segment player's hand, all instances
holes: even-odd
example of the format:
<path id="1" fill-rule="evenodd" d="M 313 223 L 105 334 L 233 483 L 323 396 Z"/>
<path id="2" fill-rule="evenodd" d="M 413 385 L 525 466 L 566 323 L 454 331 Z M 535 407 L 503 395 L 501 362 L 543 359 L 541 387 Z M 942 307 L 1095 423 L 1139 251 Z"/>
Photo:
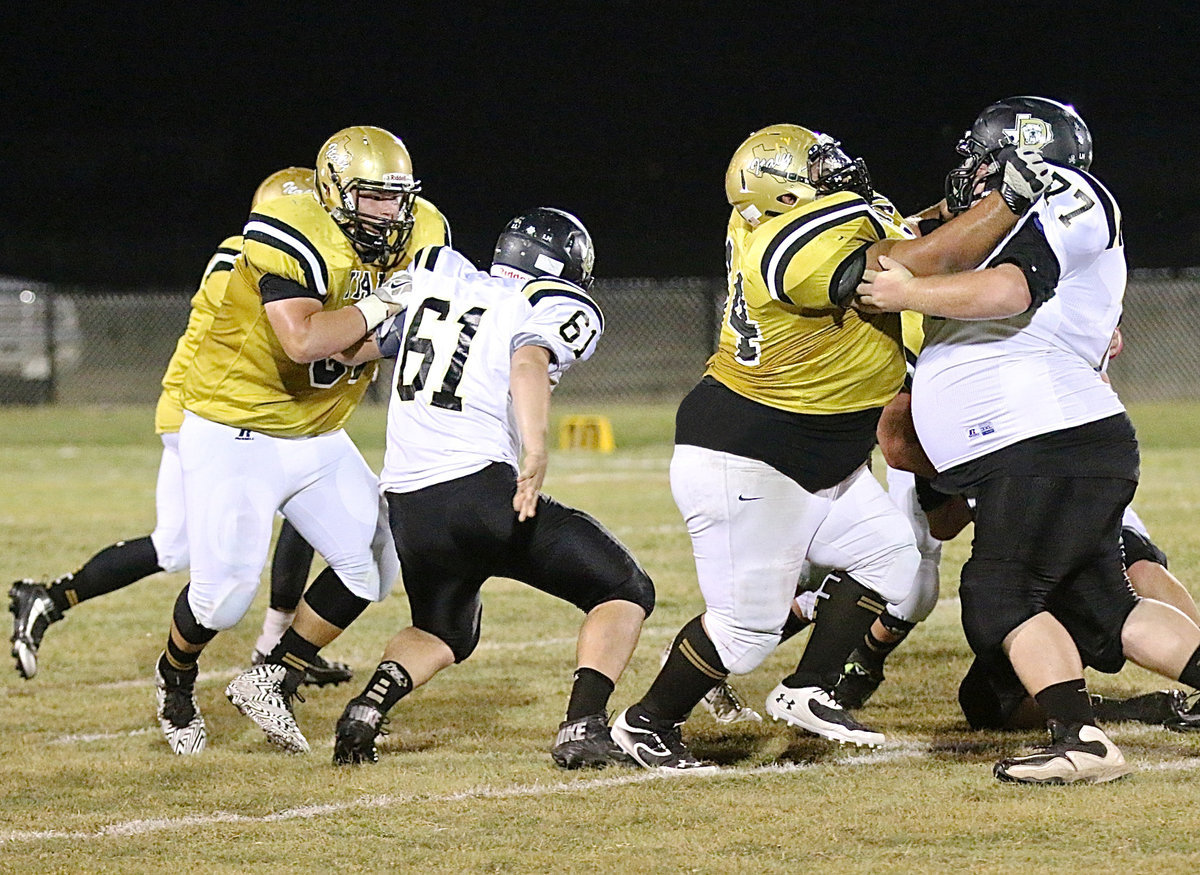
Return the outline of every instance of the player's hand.
<path id="1" fill-rule="evenodd" d="M 395 274 L 376 288 L 373 294 L 384 302 L 397 308 L 394 312 L 405 309 L 412 293 L 413 285 L 411 274 L 404 270 Z"/>
<path id="2" fill-rule="evenodd" d="M 898 312 L 908 307 L 907 283 L 913 279 L 912 273 L 901 263 L 885 255 L 880 255 L 879 261 L 883 270 L 877 271 L 868 269 L 864 272 L 863 279 L 856 289 L 855 309 L 870 314 Z"/>
<path id="3" fill-rule="evenodd" d="M 999 150 L 995 158 L 1002 164 L 1003 176 L 999 189 L 1002 198 L 1015 215 L 1021 216 L 1042 196 L 1053 174 L 1053 166 L 1046 164 L 1039 150 L 1008 145 Z"/>
<path id="4" fill-rule="evenodd" d="M 513 509 L 518 515 L 518 521 L 522 522 L 535 516 L 539 496 L 546 472 L 548 463 L 548 454 L 544 451 L 527 451 L 524 455 L 513 501 Z"/>

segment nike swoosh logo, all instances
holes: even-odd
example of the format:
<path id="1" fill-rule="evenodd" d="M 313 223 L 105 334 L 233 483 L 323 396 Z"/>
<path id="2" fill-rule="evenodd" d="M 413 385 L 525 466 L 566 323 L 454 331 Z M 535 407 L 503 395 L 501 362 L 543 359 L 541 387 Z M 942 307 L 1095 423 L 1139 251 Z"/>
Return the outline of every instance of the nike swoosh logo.
<path id="1" fill-rule="evenodd" d="M 740 501 L 747 501 L 762 500 L 766 496 L 759 496 L 749 497 L 739 494 L 738 499 Z"/>

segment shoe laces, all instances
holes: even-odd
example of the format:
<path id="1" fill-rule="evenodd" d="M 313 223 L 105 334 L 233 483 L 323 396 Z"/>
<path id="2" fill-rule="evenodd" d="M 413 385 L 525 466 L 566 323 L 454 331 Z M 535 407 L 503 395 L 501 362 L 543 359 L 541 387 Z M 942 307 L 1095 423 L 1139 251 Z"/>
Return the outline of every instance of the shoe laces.
<path id="1" fill-rule="evenodd" d="M 299 690 L 304 675 L 303 671 L 285 668 L 285 674 L 280 684 L 280 692 L 285 706 L 289 712 L 293 711 L 293 701 L 304 703 L 306 700 Z"/>

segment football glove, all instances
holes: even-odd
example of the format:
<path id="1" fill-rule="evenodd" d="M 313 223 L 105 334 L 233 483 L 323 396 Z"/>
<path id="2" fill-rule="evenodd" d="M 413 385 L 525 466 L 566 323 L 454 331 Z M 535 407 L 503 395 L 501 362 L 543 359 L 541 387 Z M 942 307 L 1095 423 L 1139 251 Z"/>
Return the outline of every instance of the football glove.
<path id="1" fill-rule="evenodd" d="M 367 331 L 373 330 L 388 318 L 404 311 L 412 291 L 412 282 L 411 275 L 401 271 L 379 286 L 370 294 L 353 305 L 361 311 L 365 319 Z"/>
<path id="2" fill-rule="evenodd" d="M 1053 174 L 1053 167 L 1046 163 L 1038 150 L 1007 145 L 1000 149 L 995 157 L 1002 167 L 1002 179 L 998 190 L 1005 203 L 1016 216 L 1023 216 L 1044 192 Z"/>

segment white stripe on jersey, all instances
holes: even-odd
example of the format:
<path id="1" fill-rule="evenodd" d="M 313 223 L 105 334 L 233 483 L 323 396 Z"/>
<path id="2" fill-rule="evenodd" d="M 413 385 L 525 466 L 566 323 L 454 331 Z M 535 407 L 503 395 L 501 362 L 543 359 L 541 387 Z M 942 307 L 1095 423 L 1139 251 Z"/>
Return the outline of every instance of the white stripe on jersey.
<path id="1" fill-rule="evenodd" d="M 207 278 L 212 273 L 219 268 L 232 269 L 233 264 L 237 257 L 237 253 L 229 253 L 218 250 L 212 257 L 206 267 L 203 273 L 203 278 Z"/>
<path id="2" fill-rule="evenodd" d="M 776 244 L 763 276 L 768 292 L 773 299 L 787 303 L 792 303 L 774 281 L 779 265 L 793 243 L 823 226 L 835 226 L 859 215 L 866 215 L 878 222 L 878 216 L 871 216 L 871 208 L 865 201 L 857 200 L 849 203 L 843 208 L 826 213 L 818 213 L 795 228 Z"/>
<path id="3" fill-rule="evenodd" d="M 258 220 L 251 220 L 245 227 L 243 234 L 247 238 L 253 233 L 261 234 L 279 241 L 301 255 L 307 263 L 306 275 L 311 276 L 318 288 L 311 290 L 317 292 L 322 298 L 326 297 L 328 292 L 323 275 L 323 262 L 319 255 L 312 250 L 311 246 L 307 240 L 284 232 L 274 226 Z"/>

